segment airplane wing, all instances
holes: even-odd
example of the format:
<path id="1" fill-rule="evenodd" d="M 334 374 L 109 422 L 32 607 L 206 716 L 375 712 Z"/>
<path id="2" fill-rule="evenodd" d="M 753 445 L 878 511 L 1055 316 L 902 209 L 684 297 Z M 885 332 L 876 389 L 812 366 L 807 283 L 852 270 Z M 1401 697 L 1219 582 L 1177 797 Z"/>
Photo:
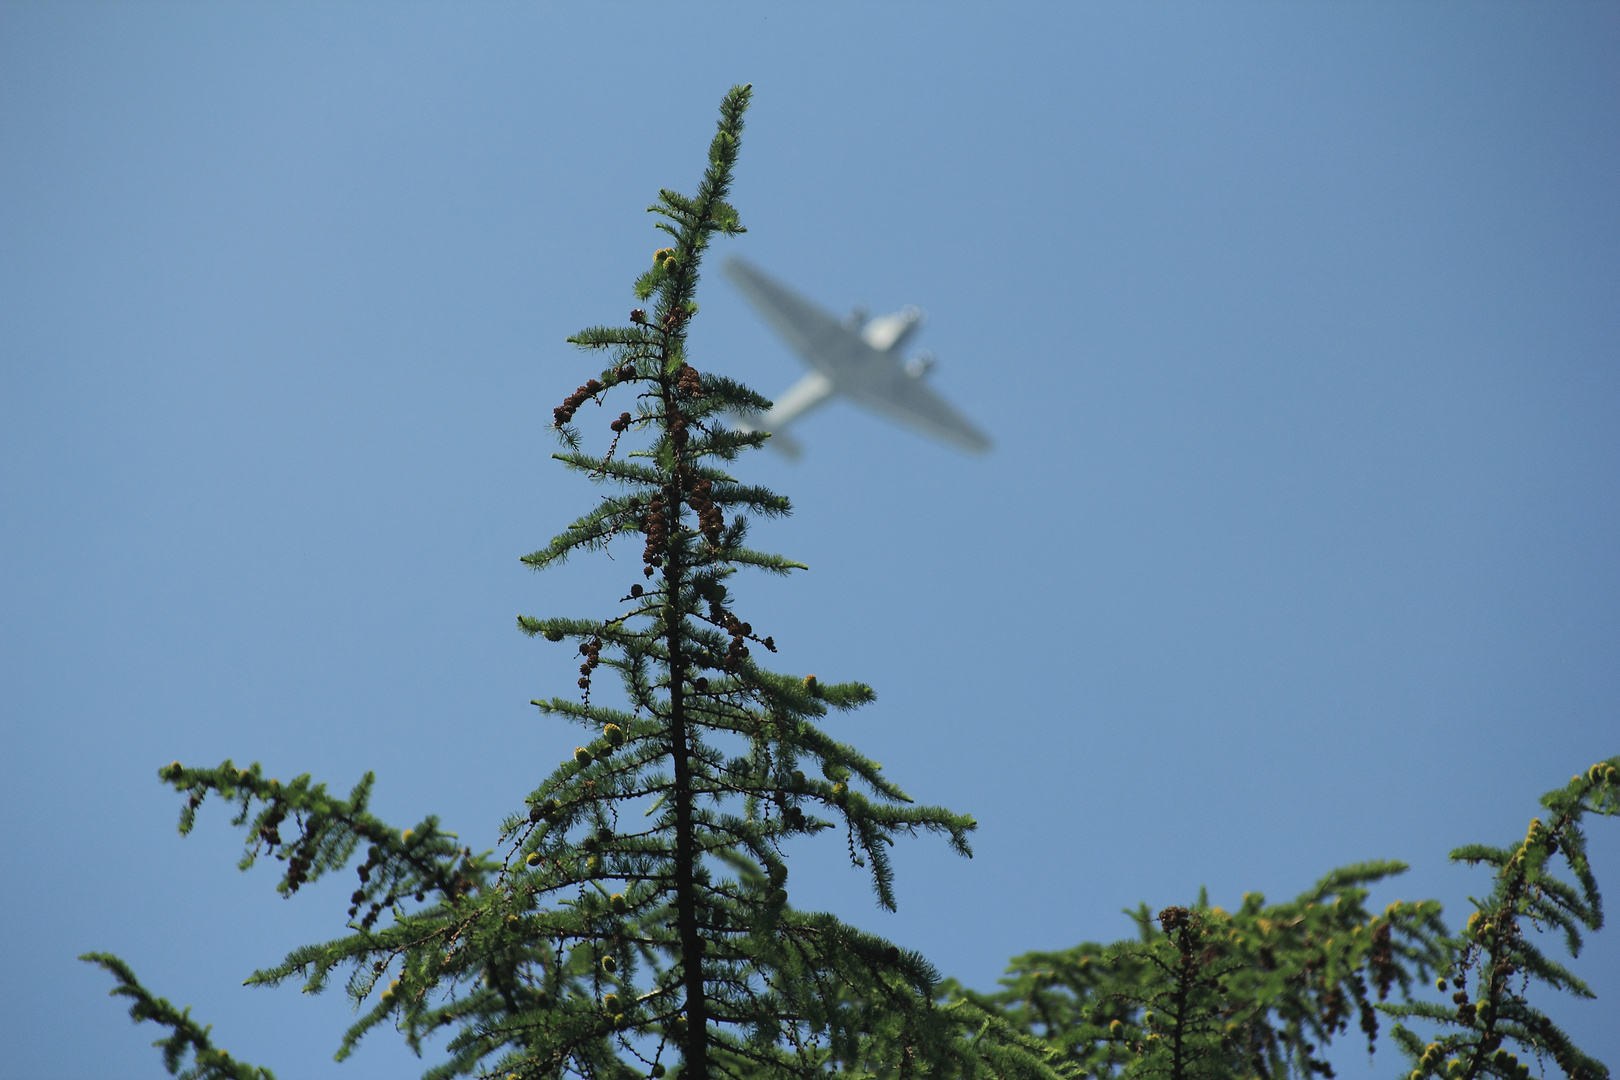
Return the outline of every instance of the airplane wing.
<path id="1" fill-rule="evenodd" d="M 985 452 L 991 447 L 991 441 L 944 399 L 916 378 L 906 374 L 896 363 L 894 372 L 878 386 L 838 387 L 840 391 L 859 404 L 921 431 L 972 452 Z"/>
<path id="2" fill-rule="evenodd" d="M 809 412 L 832 396 L 835 391 L 833 381 L 819 372 L 813 372 L 807 374 L 774 401 L 773 407 L 764 418 L 763 426 L 767 430 L 778 430 L 799 417 Z"/>
<path id="3" fill-rule="evenodd" d="M 723 270 L 737 288 L 779 336 L 813 369 L 830 376 L 836 374 L 828 358 L 847 352 L 851 343 L 863 343 L 832 315 L 770 278 L 742 259 L 733 257 L 724 262 Z"/>
<path id="4" fill-rule="evenodd" d="M 818 407 L 835 393 L 832 380 L 818 371 L 811 371 L 778 397 L 769 411 L 763 415 L 752 414 L 738 418 L 737 425 L 744 431 L 766 431 L 773 436 L 766 445 L 793 460 L 802 455 L 802 448 L 797 441 L 786 434 L 784 428 L 791 422 Z"/>
<path id="5" fill-rule="evenodd" d="M 723 270 L 750 303 L 823 382 L 804 379 L 787 393 L 770 415 L 757 421 L 760 428 L 779 427 L 837 392 L 881 414 L 972 452 L 987 451 L 991 441 L 935 392 L 907 372 L 889 349 L 880 349 L 825 311 L 735 256 L 725 262 Z M 884 329 L 892 347 L 901 343 L 921 318 L 917 312 L 901 312 L 902 321 Z M 790 405 L 797 407 L 783 419 L 776 416 Z M 797 399 L 801 392 L 807 398 L 801 405 Z"/>

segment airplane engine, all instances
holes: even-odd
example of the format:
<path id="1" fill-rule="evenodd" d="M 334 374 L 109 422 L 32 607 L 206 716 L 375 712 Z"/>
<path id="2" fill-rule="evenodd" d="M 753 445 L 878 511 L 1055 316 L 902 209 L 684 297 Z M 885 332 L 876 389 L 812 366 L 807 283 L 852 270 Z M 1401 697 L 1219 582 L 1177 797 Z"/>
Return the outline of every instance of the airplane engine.
<path id="1" fill-rule="evenodd" d="M 931 352 L 924 350 L 904 363 L 903 369 L 908 376 L 915 379 L 923 378 L 933 370 L 937 363 L 937 359 Z"/>

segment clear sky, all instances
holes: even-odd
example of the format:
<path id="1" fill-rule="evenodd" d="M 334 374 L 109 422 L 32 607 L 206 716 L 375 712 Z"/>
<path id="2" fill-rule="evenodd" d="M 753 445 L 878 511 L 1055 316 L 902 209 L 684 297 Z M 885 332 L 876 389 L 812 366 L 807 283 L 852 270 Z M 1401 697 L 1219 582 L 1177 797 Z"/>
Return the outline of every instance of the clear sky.
<path id="1" fill-rule="evenodd" d="M 922 306 L 939 388 L 997 440 L 974 459 L 838 404 L 807 421 L 800 464 L 758 453 L 741 471 L 792 496 L 797 514 L 758 537 L 813 569 L 741 588 L 743 616 L 780 643 L 783 669 L 872 682 L 879 702 L 832 725 L 917 796 L 979 817 L 971 863 L 924 839 L 898 850 L 900 913 L 883 916 L 833 840 L 800 844 L 794 903 L 834 910 L 920 950 L 971 985 L 990 987 L 1012 953 L 1126 935 L 1125 905 L 1290 896 L 1347 861 L 1400 857 L 1415 868 L 1379 899 L 1441 897 L 1456 925 L 1487 878 L 1444 861 L 1458 843 L 1518 839 L 1540 793 L 1620 747 L 1620 6 L 1606 4 L 841 5 L 8 5 L 0 6 L 0 811 L 5 813 L 0 1076 L 159 1078 L 160 1058 L 77 952 L 115 950 L 158 992 L 194 1007 L 226 1047 L 289 1078 L 406 1076 L 421 1068 L 387 1037 L 334 1066 L 346 1001 L 240 987 L 247 973 L 339 928 L 350 886 L 341 878 L 283 902 L 268 870 L 237 873 L 238 840 L 217 811 L 181 841 L 160 764 L 258 760 L 282 778 L 307 770 L 342 790 L 374 768 L 378 812 L 402 826 L 432 811 L 476 846 L 578 739 L 525 704 L 573 685 L 568 657 L 516 632 L 516 614 L 597 614 L 636 561 L 587 560 L 535 577 L 517 563 L 592 498 L 550 459 L 549 410 L 595 369 L 562 341 L 581 325 L 623 319 L 658 238 L 644 209 L 660 186 L 693 187 L 721 93 L 734 81 L 756 85 L 735 200 L 750 234 L 728 245 L 830 308 Z M 692 339 L 697 362 L 779 394 L 801 370 L 717 273 L 709 273 Z M 1575 964 L 1602 998 L 1556 1011 L 1600 1058 L 1620 1067 L 1620 932 L 1610 929 Z M 1598 878 L 1620 904 L 1620 822 L 1595 823 Z M 1345 1037 L 1343 1076 L 1394 1076 L 1397 1057 L 1364 1058 Z"/>

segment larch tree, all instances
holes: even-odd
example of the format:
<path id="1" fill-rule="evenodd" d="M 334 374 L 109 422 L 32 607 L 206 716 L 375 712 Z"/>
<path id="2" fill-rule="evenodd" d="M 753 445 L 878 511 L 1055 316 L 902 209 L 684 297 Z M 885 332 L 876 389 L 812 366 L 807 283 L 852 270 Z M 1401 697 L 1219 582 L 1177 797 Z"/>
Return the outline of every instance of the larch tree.
<path id="1" fill-rule="evenodd" d="M 1582 1050 L 1545 1010 L 1561 994 L 1590 999 L 1593 991 L 1563 962 L 1549 955 L 1537 931 L 1554 931 L 1572 958 L 1581 952 L 1584 935 L 1603 927 L 1601 896 L 1587 856 L 1584 818 L 1620 815 L 1620 756 L 1596 763 L 1541 798 L 1547 817 L 1533 817 L 1523 839 L 1504 848 L 1470 844 L 1451 852 L 1453 861 L 1493 867 L 1492 887 L 1455 935 L 1446 929 L 1438 901 L 1393 902 L 1380 911 L 1367 908 L 1369 888 L 1408 869 L 1399 862 L 1366 863 L 1335 870 L 1293 901 L 1269 905 L 1261 894 L 1246 894 L 1232 912 L 1210 904 L 1206 894 L 1189 906 L 1134 910 L 1137 938 L 1016 957 L 998 994 L 976 993 L 949 981 L 945 997 L 972 1001 L 1046 1043 L 1067 1069 L 1102 1078 L 1164 1077 L 1176 1080 L 1334 1076 L 1325 1049 L 1354 1024 L 1372 1055 L 1385 1017 L 1408 1069 L 1402 1080 L 1521 1080 L 1560 1073 L 1572 1080 L 1607 1080 L 1608 1068 Z M 1441 1001 L 1419 996 L 1430 978 Z"/>
<path id="2" fill-rule="evenodd" d="M 662 190 L 652 208 L 667 239 L 632 286 L 639 303 L 624 326 L 591 326 L 569 340 L 607 363 L 552 412 L 562 463 L 604 490 L 596 506 L 523 561 L 541 571 L 582 552 L 639 543 L 640 572 L 602 614 L 518 619 L 523 633 L 578 650 L 578 694 L 533 701 L 542 714 L 582 728 L 582 744 L 526 797 L 523 809 L 504 823 L 500 851 L 476 855 L 431 817 L 401 832 L 368 813 L 371 774 L 342 799 L 304 776 L 284 784 L 252 768 L 164 766 L 160 777 L 186 797 L 182 833 L 209 795 L 234 804 L 248 840 L 243 869 L 267 853 L 286 865 L 278 888 L 286 896 L 357 861 L 347 935 L 300 949 L 248 981 L 271 986 L 293 978 L 317 992 L 340 970 L 361 1013 L 337 1052 L 341 1059 L 378 1025 L 394 1025 L 417 1050 L 431 1033 L 447 1033 L 447 1058 L 425 1076 L 641 1078 L 679 1074 L 682 1080 L 824 1075 L 831 1069 L 1055 1078 L 1055 1052 L 969 1001 L 940 1002 L 938 975 L 923 957 L 830 916 L 791 909 L 783 841 L 803 835 L 837 834 L 887 910 L 896 906 L 888 848 L 902 835 L 935 832 L 966 856 L 972 818 L 915 802 L 875 762 L 822 729 L 828 710 L 852 710 L 874 699 L 868 685 L 772 672 L 757 662 L 776 642 L 744 618 L 734 576 L 746 569 L 788 575 L 802 564 L 748 547 L 749 517 L 782 517 L 791 509 L 785 497 L 732 476 L 733 462 L 769 437 L 724 423 L 726 414 L 761 412 L 771 404 L 740 383 L 695 366 L 686 348 L 702 261 L 712 242 L 745 231 L 728 199 L 751 88 L 727 93 L 696 194 Z M 187 1077 L 249 1080 L 270 1075 L 213 1046 L 206 1028 L 146 990 L 118 957 L 88 953 L 113 974 L 135 1017 L 169 1027 L 164 1060 Z M 622 701 L 604 703 L 599 683 L 616 676 Z M 596 428 L 605 449 L 586 447 Z"/>

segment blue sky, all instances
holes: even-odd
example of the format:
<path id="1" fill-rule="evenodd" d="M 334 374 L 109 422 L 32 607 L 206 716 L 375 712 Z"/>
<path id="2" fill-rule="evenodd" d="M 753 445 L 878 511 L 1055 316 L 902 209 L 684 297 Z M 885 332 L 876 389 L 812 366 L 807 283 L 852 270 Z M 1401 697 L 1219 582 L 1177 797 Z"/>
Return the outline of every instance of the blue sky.
<path id="1" fill-rule="evenodd" d="M 157 766 L 233 758 L 346 786 L 375 769 L 378 811 L 402 825 L 433 811 L 476 846 L 577 740 L 525 704 L 573 684 L 568 657 L 517 634 L 514 615 L 599 612 L 635 562 L 581 561 L 538 577 L 518 565 L 592 496 L 550 460 L 549 410 L 593 369 L 562 340 L 581 325 L 622 319 L 657 238 L 643 209 L 661 186 L 691 189 L 721 93 L 737 80 L 756 85 L 735 200 L 750 233 L 730 246 L 830 308 L 923 306 L 940 389 L 996 438 L 994 453 L 971 459 L 839 404 L 805 422 L 802 463 L 757 454 L 740 469 L 792 497 L 797 513 L 758 536 L 812 570 L 742 588 L 744 617 L 780 642 L 782 668 L 873 683 L 878 703 L 832 726 L 916 795 L 981 820 L 972 862 L 924 839 L 898 849 L 900 913 L 884 916 L 831 841 L 795 851 L 794 897 L 893 936 L 972 985 L 990 987 L 1012 953 L 1126 935 L 1121 906 L 1298 893 L 1332 866 L 1378 857 L 1414 864 L 1381 898 L 1439 896 L 1457 922 L 1486 879 L 1444 861 L 1458 843 L 1517 839 L 1541 792 L 1620 747 L 1620 367 L 1620 9 L 1607 4 L 641 6 L 8 4 L 0 10 L 0 712 L 6 861 L 2 1076 L 158 1078 L 161 1061 L 77 952 L 118 951 L 157 992 L 194 1007 L 231 1051 L 292 1077 L 411 1075 L 418 1066 L 386 1038 L 333 1065 L 345 1001 L 240 987 L 243 976 L 341 925 L 343 881 L 279 900 L 268 871 L 236 872 L 237 840 L 216 813 L 182 841 Z M 778 394 L 800 369 L 717 273 L 709 274 L 692 340 L 697 362 Z M 1620 946 L 1610 929 L 1576 963 L 1601 999 L 1555 1010 L 1599 1057 L 1620 1066 Z M 1620 896 L 1620 822 L 1594 824 L 1598 879 Z M 1396 1057 L 1365 1058 L 1346 1037 L 1342 1076 L 1395 1075 Z"/>

